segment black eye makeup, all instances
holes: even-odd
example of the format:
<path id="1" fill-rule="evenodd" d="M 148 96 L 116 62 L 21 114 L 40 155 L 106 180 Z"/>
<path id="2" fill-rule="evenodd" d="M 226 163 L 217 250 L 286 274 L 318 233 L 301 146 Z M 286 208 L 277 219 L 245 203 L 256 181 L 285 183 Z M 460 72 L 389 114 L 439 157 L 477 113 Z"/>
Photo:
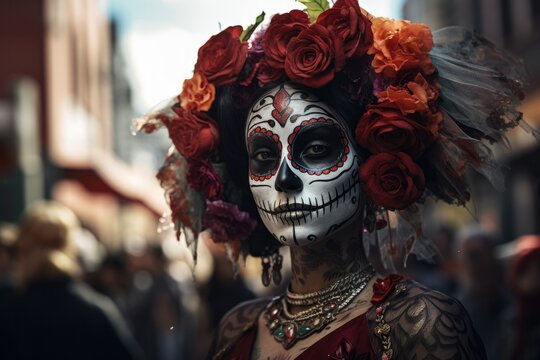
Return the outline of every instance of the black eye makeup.
<path id="1" fill-rule="evenodd" d="M 349 151 L 348 142 L 343 130 L 335 122 L 322 118 L 320 119 L 313 119 L 303 123 L 298 127 L 294 131 L 289 138 L 289 157 L 294 167 L 303 172 L 315 175 L 327 174 L 340 168 L 346 159 Z"/>
<path id="2" fill-rule="evenodd" d="M 247 141 L 247 147 L 249 158 L 250 179 L 257 181 L 262 181 L 271 178 L 277 172 L 282 146 L 278 136 L 274 134 L 270 131 L 260 127 L 258 127 L 249 134 Z"/>

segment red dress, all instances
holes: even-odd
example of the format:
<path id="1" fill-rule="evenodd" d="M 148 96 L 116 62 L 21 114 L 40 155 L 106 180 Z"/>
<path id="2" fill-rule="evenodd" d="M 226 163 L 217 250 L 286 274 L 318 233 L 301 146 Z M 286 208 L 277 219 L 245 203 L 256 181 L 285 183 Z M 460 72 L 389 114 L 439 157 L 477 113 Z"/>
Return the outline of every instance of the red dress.
<path id="1" fill-rule="evenodd" d="M 297 356 L 296 360 L 319 359 L 344 360 L 379 359 L 383 360 L 408 358 L 487 359 L 482 342 L 474 330 L 470 319 L 460 302 L 408 280 L 404 281 L 400 275 L 390 275 L 383 279 L 377 279 L 373 286 L 372 307 L 364 314 L 353 319 L 329 333 Z M 241 307 L 233 312 L 235 321 L 223 323 L 227 325 L 226 336 L 216 338 L 211 354 L 211 359 L 250 360 L 257 335 L 257 319 L 268 303 L 264 299 L 245 307 Z M 219 333 L 225 332 L 225 327 Z"/>
<path id="2" fill-rule="evenodd" d="M 327 335 L 319 340 L 299 355 L 296 360 L 328 359 L 335 360 L 365 360 L 377 358 L 371 347 L 368 334 L 369 333 L 367 316 L 364 314 L 353 319 L 331 332 Z M 229 352 L 225 359 L 232 360 L 247 360 L 251 359 L 251 352 L 253 348 L 257 333 L 257 327 L 255 323 L 254 325 L 244 332 L 242 336 L 238 339 Z"/>

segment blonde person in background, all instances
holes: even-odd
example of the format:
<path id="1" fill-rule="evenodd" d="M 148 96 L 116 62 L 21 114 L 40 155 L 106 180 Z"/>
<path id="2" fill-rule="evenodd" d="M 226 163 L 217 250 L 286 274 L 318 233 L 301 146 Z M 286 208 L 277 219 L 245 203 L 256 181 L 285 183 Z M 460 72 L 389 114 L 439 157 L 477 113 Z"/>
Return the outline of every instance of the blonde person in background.
<path id="1" fill-rule="evenodd" d="M 72 211 L 61 204 L 50 202 L 40 202 L 31 207 L 22 219 L 16 244 L 18 252 L 15 270 L 15 283 L 13 291 L 7 294 L 0 307 L 0 337 L 2 344 L 0 348 L 0 359 L 131 359 L 138 358 L 135 344 L 120 314 L 111 301 L 93 291 L 80 280 L 82 271 L 77 261 L 77 255 L 72 237 L 79 227 L 78 220 Z"/>

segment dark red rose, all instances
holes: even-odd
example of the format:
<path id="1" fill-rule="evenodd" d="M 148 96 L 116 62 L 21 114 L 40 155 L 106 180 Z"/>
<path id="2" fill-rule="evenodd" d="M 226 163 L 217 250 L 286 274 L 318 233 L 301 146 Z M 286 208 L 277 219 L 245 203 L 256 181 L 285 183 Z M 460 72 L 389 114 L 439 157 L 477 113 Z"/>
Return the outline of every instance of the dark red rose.
<path id="1" fill-rule="evenodd" d="M 372 45 L 373 41 L 373 34 L 371 28 L 371 21 L 362 13 L 357 0 L 338 0 L 332 8 L 321 13 L 317 19 L 317 24 L 323 25 L 332 32 L 336 34 L 343 41 L 343 45 L 346 58 L 350 58 L 354 56 L 363 56 Z"/>
<path id="2" fill-rule="evenodd" d="M 371 301 L 373 304 L 380 303 L 386 299 L 391 293 L 396 285 L 402 281 L 403 277 L 400 275 L 395 274 L 391 274 L 383 279 L 377 279 L 373 285 L 373 295 Z"/>
<path id="3" fill-rule="evenodd" d="M 361 167 L 360 172 L 360 176 L 364 190 L 376 205 L 383 207 L 389 210 L 400 210 L 404 209 L 415 202 L 422 196 L 425 186 L 425 179 L 422 169 L 414 162 L 410 156 L 404 153 L 398 153 L 394 154 L 386 153 L 381 153 L 370 157 Z"/>
<path id="4" fill-rule="evenodd" d="M 213 166 L 209 161 L 200 159 L 192 159 L 188 161 L 189 165 L 187 176 L 187 182 L 192 188 L 202 194 L 206 199 L 213 200 L 217 200 L 223 194 L 223 186 L 218 175 L 217 175 Z"/>
<path id="5" fill-rule="evenodd" d="M 206 113 L 200 112 L 194 112 L 180 108 L 178 105 L 173 108 L 177 116 L 168 117 L 164 119 L 164 123 L 168 130 L 170 138 L 178 151 L 187 159 L 196 158 L 213 153 L 217 148 L 219 140 L 219 134 L 217 128 L 217 124 Z"/>
<path id="6" fill-rule="evenodd" d="M 290 41 L 295 37 L 303 30 L 309 27 L 310 21 L 308 16 L 305 12 L 298 10 L 293 10 L 288 13 L 273 16 L 263 38 L 263 44 L 265 52 L 265 57 L 269 65 L 277 69 L 283 69 L 287 52 L 287 47 Z"/>
<path id="7" fill-rule="evenodd" d="M 287 48 L 287 56 L 285 62 L 285 71 L 290 80 L 314 88 L 319 88 L 327 84 L 333 80 L 335 72 L 340 71 L 345 64 L 345 58 L 343 50 L 342 41 L 338 38 L 332 32 L 321 25 L 317 24 L 313 24 L 312 26 L 304 30 L 295 38 L 291 40 Z"/>
<path id="8" fill-rule="evenodd" d="M 267 61 L 263 60 L 257 65 L 259 65 L 257 74 L 257 78 L 260 86 L 263 86 L 270 83 L 278 81 L 284 78 L 285 76 L 283 69 L 275 68 L 269 65 Z"/>
<path id="9" fill-rule="evenodd" d="M 397 109 L 373 106 L 364 114 L 358 123 L 355 132 L 358 143 L 363 147 L 374 153 L 389 152 L 387 153 L 406 152 L 414 158 L 420 157 L 428 146 L 433 142 L 436 137 L 439 125 L 436 118 L 424 118 L 419 115 L 404 115 Z"/>
<path id="10" fill-rule="evenodd" d="M 207 201 L 206 208 L 203 219 L 203 226 L 211 231 L 213 241 L 220 243 L 227 242 L 244 241 L 252 233 L 256 226 L 256 222 L 250 217 L 248 213 L 242 211 L 235 205 L 219 200 L 214 201 Z"/>
<path id="11" fill-rule="evenodd" d="M 248 47 L 248 42 L 240 42 L 239 38 L 243 30 L 241 26 L 229 27 L 218 34 L 211 37 L 198 51 L 198 59 L 195 67 L 195 71 L 202 73 L 207 79 L 211 83 L 217 87 L 233 83 L 241 72 L 247 57 Z"/>

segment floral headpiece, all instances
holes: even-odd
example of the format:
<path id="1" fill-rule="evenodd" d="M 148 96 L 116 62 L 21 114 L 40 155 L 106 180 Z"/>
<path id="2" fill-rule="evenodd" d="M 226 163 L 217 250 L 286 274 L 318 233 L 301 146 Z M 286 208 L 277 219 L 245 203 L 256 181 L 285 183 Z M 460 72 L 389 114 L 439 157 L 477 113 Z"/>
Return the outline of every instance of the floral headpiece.
<path id="1" fill-rule="evenodd" d="M 327 1 L 301 0 L 307 6 L 305 11 L 296 10 L 273 16 L 269 24 L 248 40 L 265 18 L 263 12 L 249 28 L 232 26 L 211 37 L 199 50 L 192 78 L 184 81 L 182 92 L 165 106 L 137 122 L 137 129 L 149 133 L 165 125 L 174 146 L 157 176 L 165 190 L 178 237 L 183 230 L 189 244 L 196 246 L 197 234 L 204 228 L 209 229 L 214 241 L 226 243 L 235 261 L 244 242 L 256 226 L 256 222 L 236 205 L 224 200 L 235 198 L 227 185 L 227 171 L 223 167 L 220 151 L 218 124 L 212 114 L 218 105 L 216 99 L 222 89 L 232 87 L 245 94 L 271 83 L 289 80 L 314 89 L 332 85 L 340 76 L 340 88 L 349 101 L 355 103 L 369 89 L 372 100 L 363 116 L 357 120 L 355 132 L 358 145 L 370 153 L 361 166 L 360 177 L 369 202 L 364 231 L 368 239 L 366 249 L 372 244 L 378 245 L 382 254 L 391 256 L 413 252 L 423 258 L 431 254 L 427 241 L 421 241 L 420 205 L 428 195 L 452 204 L 464 205 L 470 198 L 465 173 L 468 165 L 483 174 L 500 188 L 502 178 L 485 141 L 494 142 L 503 139 L 503 131 L 519 124 L 522 115 L 515 109 L 522 97 L 523 75 L 521 64 L 480 37 L 459 28 L 447 28 L 433 34 L 427 26 L 407 21 L 373 17 L 361 8 L 356 0 L 337 0 L 331 8 Z M 360 70 L 368 64 L 366 87 L 366 73 Z M 387 257 L 384 264 L 391 266 Z"/>

